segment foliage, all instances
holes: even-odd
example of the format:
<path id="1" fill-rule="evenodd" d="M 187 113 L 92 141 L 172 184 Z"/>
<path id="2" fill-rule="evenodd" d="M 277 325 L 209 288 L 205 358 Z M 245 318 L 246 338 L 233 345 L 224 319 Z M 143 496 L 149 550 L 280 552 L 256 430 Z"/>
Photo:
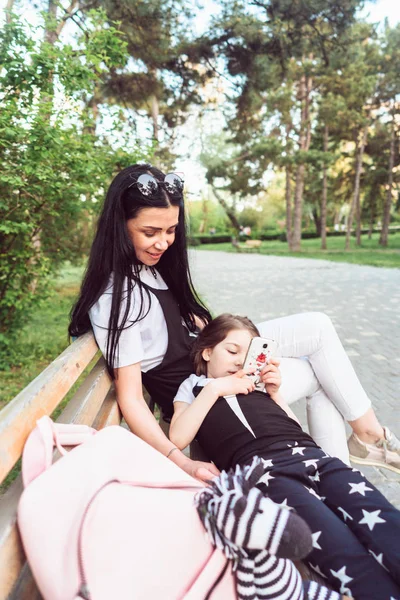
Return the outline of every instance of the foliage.
<path id="1" fill-rule="evenodd" d="M 20 327 L 29 317 L 30 310 L 47 296 L 50 276 L 65 259 L 75 259 L 81 255 L 84 244 L 76 243 L 77 237 L 82 234 L 90 235 L 90 226 L 85 227 L 85 221 L 90 222 L 107 183 L 115 171 L 145 156 L 131 140 L 127 140 L 126 149 L 116 148 L 109 142 L 107 129 L 96 135 L 93 117 L 84 102 L 102 74 L 121 64 L 125 57 L 126 45 L 117 29 L 113 26 L 103 27 L 104 13 L 96 11 L 91 13 L 86 31 L 74 45 L 46 42 L 43 28 L 35 31 L 13 17 L 0 34 L 1 93 L 0 136 L 1 174 L 0 181 L 0 357 L 12 364 L 12 348 Z M 118 129 L 118 122 L 113 122 L 112 130 Z"/>
<path id="2" fill-rule="evenodd" d="M 310 258 L 365 265 L 370 265 L 378 267 L 395 268 L 400 268 L 400 233 L 397 232 L 390 235 L 390 249 L 382 250 L 379 246 L 379 234 L 373 234 L 372 240 L 364 239 L 361 247 L 357 247 L 355 243 L 355 238 L 352 238 L 351 248 L 349 252 L 344 251 L 344 236 L 334 236 L 330 238 L 328 250 L 320 250 L 320 239 L 305 239 L 302 245 L 302 249 L 300 253 L 294 253 L 290 251 L 284 240 L 278 241 L 263 241 L 260 251 L 263 254 L 282 256 L 297 256 L 303 258 Z M 198 248 L 205 251 L 237 252 L 232 244 L 227 242 L 218 244 L 202 244 Z"/>

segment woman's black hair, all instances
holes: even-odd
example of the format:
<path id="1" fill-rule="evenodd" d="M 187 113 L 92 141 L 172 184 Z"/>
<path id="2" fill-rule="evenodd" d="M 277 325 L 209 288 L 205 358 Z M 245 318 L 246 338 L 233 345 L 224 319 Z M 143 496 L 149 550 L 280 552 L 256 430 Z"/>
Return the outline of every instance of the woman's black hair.
<path id="1" fill-rule="evenodd" d="M 68 331 L 70 336 L 79 336 L 91 329 L 89 311 L 108 287 L 112 276 L 112 300 L 108 328 L 108 335 L 105 357 L 110 375 L 114 377 L 113 367 L 116 363 L 118 344 L 122 330 L 129 327 L 146 316 L 148 312 L 144 308 L 143 296 L 146 292 L 150 304 L 151 300 L 149 291 L 141 285 L 139 274 L 141 264 L 136 256 L 135 250 L 128 233 L 127 220 L 135 218 L 143 208 L 167 208 L 172 205 L 179 207 L 178 225 L 174 242 L 162 256 L 157 264 L 157 268 L 179 305 L 181 315 L 190 331 L 194 331 L 196 326 L 194 318 L 196 314 L 205 324 L 211 320 L 211 315 L 199 298 L 193 286 L 188 263 L 185 216 L 183 193 L 168 194 L 163 186 L 159 186 L 157 193 L 149 197 L 143 195 L 133 183 L 142 173 L 149 173 L 159 181 L 163 181 L 165 176 L 160 170 L 148 164 L 136 164 L 122 170 L 113 180 L 108 191 L 98 223 L 97 230 L 92 246 L 86 272 L 82 284 L 79 298 L 71 312 L 71 319 Z M 128 321 L 131 305 L 132 292 L 135 285 L 139 286 L 141 298 L 140 310 L 135 309 L 136 321 Z M 125 307 L 121 311 L 122 301 Z"/>

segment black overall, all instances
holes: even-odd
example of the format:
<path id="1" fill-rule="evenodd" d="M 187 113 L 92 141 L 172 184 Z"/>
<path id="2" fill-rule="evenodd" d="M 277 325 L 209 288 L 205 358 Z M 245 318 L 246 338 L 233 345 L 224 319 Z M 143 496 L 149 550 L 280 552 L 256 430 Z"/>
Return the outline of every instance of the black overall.
<path id="1" fill-rule="evenodd" d="M 195 338 L 193 333 L 192 336 L 183 324 L 178 304 L 169 289 L 162 290 L 153 288 L 141 282 L 142 286 L 149 290 L 159 300 L 167 326 L 168 338 L 167 350 L 161 364 L 147 371 L 142 373 L 142 381 L 151 397 L 160 408 L 165 421 L 169 422 L 173 414 L 173 401 L 179 387 L 183 381 L 193 373 L 194 369 L 190 353 L 191 347 Z"/>

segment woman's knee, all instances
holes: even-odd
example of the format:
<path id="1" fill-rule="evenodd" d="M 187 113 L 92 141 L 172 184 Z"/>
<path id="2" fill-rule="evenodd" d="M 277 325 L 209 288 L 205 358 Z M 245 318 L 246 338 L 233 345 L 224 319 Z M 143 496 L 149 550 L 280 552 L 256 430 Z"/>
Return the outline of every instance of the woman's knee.
<path id="1" fill-rule="evenodd" d="M 336 330 L 331 319 L 326 313 L 316 311 L 307 313 L 306 314 L 310 322 L 310 326 L 313 330 L 318 332 L 322 337 L 325 333 L 329 333 Z"/>

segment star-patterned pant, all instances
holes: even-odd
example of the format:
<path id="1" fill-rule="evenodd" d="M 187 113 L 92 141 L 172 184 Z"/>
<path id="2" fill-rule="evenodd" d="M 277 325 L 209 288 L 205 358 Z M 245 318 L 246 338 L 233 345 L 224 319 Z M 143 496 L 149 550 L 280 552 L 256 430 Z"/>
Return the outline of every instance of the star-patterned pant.
<path id="1" fill-rule="evenodd" d="M 295 442 L 291 444 L 275 444 L 261 455 L 265 464 L 265 472 L 257 485 L 263 492 L 276 502 L 294 509 L 309 525 L 313 534 L 313 549 L 305 561 L 336 590 L 358 600 L 400 600 L 400 512 L 356 469 L 349 467 L 338 459 L 327 456 L 323 450 L 314 446 L 301 446 Z"/>

